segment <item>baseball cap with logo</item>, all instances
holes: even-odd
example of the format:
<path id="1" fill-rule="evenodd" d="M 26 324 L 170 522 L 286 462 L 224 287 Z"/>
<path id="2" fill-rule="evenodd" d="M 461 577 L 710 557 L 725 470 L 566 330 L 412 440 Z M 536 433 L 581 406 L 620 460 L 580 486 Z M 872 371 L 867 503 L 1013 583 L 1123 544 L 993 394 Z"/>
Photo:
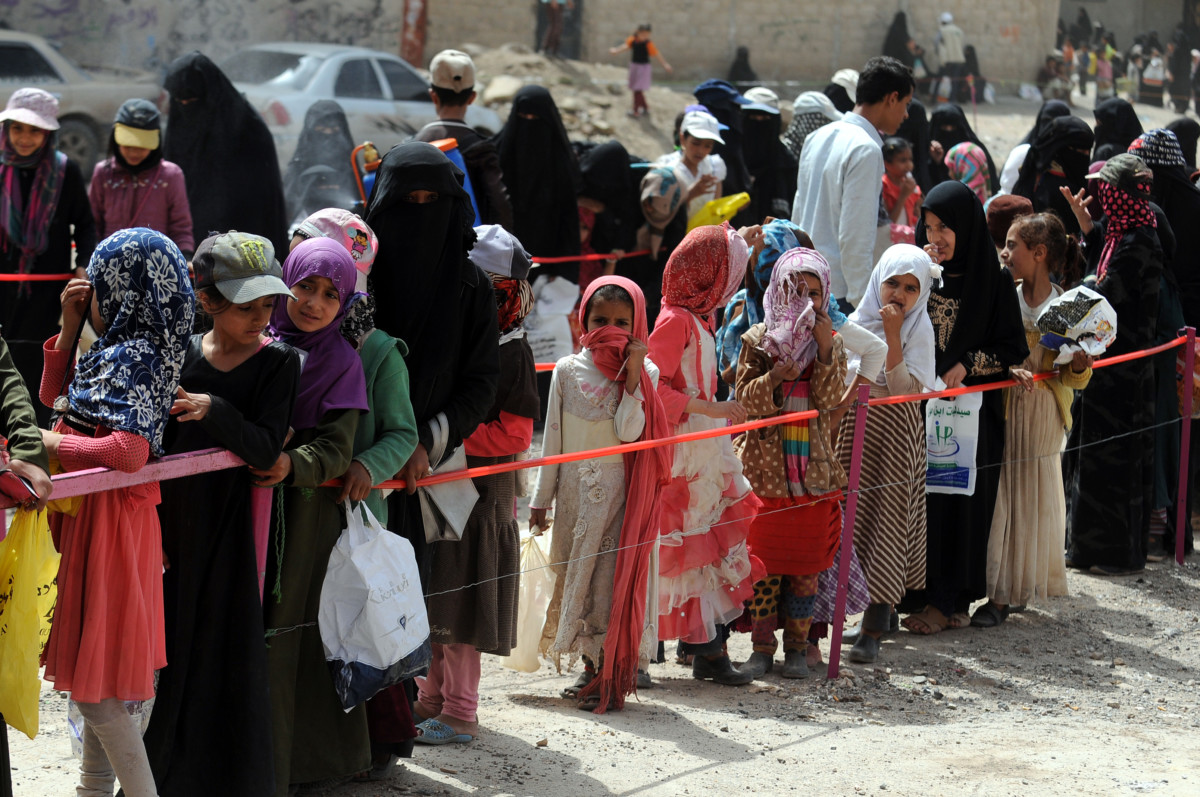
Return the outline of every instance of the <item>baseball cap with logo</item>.
<path id="1" fill-rule="evenodd" d="M 214 286 L 224 298 L 235 304 L 242 304 L 268 295 L 282 295 L 291 297 L 292 293 L 282 278 L 282 269 L 275 257 L 273 246 L 267 238 L 251 234 L 232 231 L 206 238 L 196 249 L 192 262 L 197 290 Z"/>
<path id="2" fill-rule="evenodd" d="M 1146 188 L 1153 180 L 1153 173 L 1143 160 L 1134 154 L 1122 153 L 1112 157 L 1096 172 L 1086 175 L 1086 179 L 1100 179 L 1132 196 L 1148 200 L 1151 196 Z"/>
<path id="3" fill-rule="evenodd" d="M 694 138 L 711 140 L 723 144 L 725 143 L 719 132 L 719 124 L 716 118 L 709 113 L 698 111 L 692 111 L 686 113 L 680 127 L 680 134 L 687 133 Z"/>
<path id="4" fill-rule="evenodd" d="M 475 83 L 475 66 L 470 56 L 466 53 L 458 50 L 450 49 L 442 51 L 435 55 L 430 64 L 431 83 L 435 87 L 460 92 L 472 89 Z"/>

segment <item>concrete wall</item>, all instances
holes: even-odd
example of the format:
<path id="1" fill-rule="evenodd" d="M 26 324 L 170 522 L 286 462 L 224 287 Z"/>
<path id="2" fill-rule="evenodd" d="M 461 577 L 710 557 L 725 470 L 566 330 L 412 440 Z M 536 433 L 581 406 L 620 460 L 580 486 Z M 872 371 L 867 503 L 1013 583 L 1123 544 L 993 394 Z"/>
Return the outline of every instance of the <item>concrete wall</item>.
<path id="1" fill-rule="evenodd" d="M 608 60 L 607 48 L 625 38 L 640 21 L 654 24 L 656 41 L 683 80 L 724 75 L 739 44 L 751 47 L 751 63 L 764 80 L 794 80 L 822 86 L 836 68 L 857 67 L 880 50 L 894 11 L 908 11 L 912 36 L 931 50 L 938 13 L 949 9 L 978 51 L 984 73 L 995 81 L 1031 80 L 1053 40 L 1058 0 L 1005 0 L 1001 4 L 974 0 L 901 0 L 897 2 L 796 0 L 587 0 L 582 15 L 583 58 L 595 61 Z M 11 0 L 0 3 L 0 19 L 12 28 L 47 36 L 81 63 L 159 69 L 179 54 L 199 48 L 218 61 L 241 46 L 271 40 L 347 42 L 396 52 L 404 0 L 113 0 Z M 429 0 L 426 59 L 439 49 L 470 42 L 492 47 L 507 42 L 533 43 L 537 0 Z"/>

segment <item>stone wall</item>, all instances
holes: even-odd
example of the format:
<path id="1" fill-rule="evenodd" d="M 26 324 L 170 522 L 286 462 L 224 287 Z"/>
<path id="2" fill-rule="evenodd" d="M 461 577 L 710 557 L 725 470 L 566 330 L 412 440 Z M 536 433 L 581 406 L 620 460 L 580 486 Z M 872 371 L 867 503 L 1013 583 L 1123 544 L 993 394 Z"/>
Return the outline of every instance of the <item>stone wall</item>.
<path id="1" fill-rule="evenodd" d="M 628 56 L 610 57 L 606 49 L 623 41 L 641 21 L 654 25 L 654 39 L 681 79 L 724 76 L 738 46 L 750 46 L 752 66 L 763 80 L 823 85 L 837 68 L 858 66 L 879 52 L 895 11 L 907 10 L 911 35 L 931 51 L 939 13 L 949 10 L 977 49 L 984 74 L 996 81 L 1031 81 L 1053 44 L 1058 0 L 1004 0 L 1003 4 L 974 0 L 902 0 L 896 3 L 879 3 L 866 0 L 786 0 L 665 0 L 654 5 L 643 0 L 588 0 L 582 17 L 584 60 L 624 63 Z M 430 8 L 427 54 L 468 41 L 492 47 L 508 40 L 533 45 L 536 2 L 498 2 L 482 7 L 478 0 L 434 0 Z"/>
<path id="2" fill-rule="evenodd" d="M 349 43 L 396 52 L 404 0 L 198 0 L 25 0 L 16 3 L 0 1 L 0 19 L 12 29 L 42 35 L 60 46 L 66 54 L 83 64 L 160 70 L 176 56 L 198 48 L 217 61 L 246 45 L 277 40 Z"/>
<path id="3" fill-rule="evenodd" d="M 739 44 L 751 47 L 751 63 L 764 80 L 823 85 L 836 68 L 857 67 L 880 49 L 895 10 L 908 11 L 912 36 L 931 50 L 939 12 L 949 10 L 977 48 L 984 73 L 995 81 L 1030 81 L 1052 43 L 1059 0 L 1005 0 L 1000 4 L 975 0 L 900 0 L 894 3 L 859 0 L 677 0 L 588 0 L 581 4 L 583 59 L 624 63 L 628 56 L 610 57 L 606 48 L 622 41 L 640 21 L 653 23 L 656 41 L 683 81 L 724 75 Z M 244 45 L 273 40 L 345 42 L 396 52 L 404 0 L 177 0 L 168 3 L 146 0 L 40 0 L 36 2 L 0 3 L 0 19 L 12 28 L 45 35 L 82 63 L 158 69 L 179 54 L 198 48 L 219 60 Z M 429 0 L 426 59 L 441 48 L 470 42 L 492 47 L 508 42 L 533 43 L 537 0 Z"/>

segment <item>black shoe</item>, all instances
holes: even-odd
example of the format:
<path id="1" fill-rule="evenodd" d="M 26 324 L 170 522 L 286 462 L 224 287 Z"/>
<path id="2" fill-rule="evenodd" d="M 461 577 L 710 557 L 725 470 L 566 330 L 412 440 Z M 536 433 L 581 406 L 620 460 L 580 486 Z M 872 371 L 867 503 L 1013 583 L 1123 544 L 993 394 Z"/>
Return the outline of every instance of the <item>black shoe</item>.
<path id="1" fill-rule="evenodd" d="M 849 660 L 858 663 L 874 663 L 878 657 L 880 646 L 879 640 L 866 634 L 862 634 L 852 648 L 849 654 Z"/>
<path id="2" fill-rule="evenodd" d="M 806 650 L 789 650 L 785 652 L 785 661 L 780 673 L 782 677 L 791 679 L 806 678 L 810 673 L 806 659 Z"/>
<path id="3" fill-rule="evenodd" d="M 699 680 L 710 680 L 720 684 L 734 686 L 746 685 L 753 681 L 753 676 L 742 672 L 735 668 L 727 655 L 723 654 L 710 659 L 700 655 L 695 656 L 693 662 L 692 677 Z"/>
<path id="4" fill-rule="evenodd" d="M 756 651 L 752 653 L 751 657 L 744 663 L 738 667 L 738 671 L 744 675 L 748 675 L 753 679 L 758 679 L 773 669 L 773 657 L 769 654 Z"/>

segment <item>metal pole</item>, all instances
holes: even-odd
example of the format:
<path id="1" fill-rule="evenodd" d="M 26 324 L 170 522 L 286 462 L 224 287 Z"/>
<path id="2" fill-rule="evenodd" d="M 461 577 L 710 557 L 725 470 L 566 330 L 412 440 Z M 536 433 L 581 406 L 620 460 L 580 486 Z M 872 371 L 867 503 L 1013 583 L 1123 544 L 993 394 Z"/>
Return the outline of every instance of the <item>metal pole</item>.
<path id="1" fill-rule="evenodd" d="M 1195 328 L 1190 326 L 1185 328 L 1187 339 L 1185 349 L 1183 383 L 1183 408 L 1180 447 L 1179 482 L 1177 497 L 1177 513 L 1175 527 L 1175 557 L 1177 564 L 1182 565 L 1184 556 L 1187 516 L 1189 501 L 1189 452 L 1191 436 L 1191 422 L 1193 410 L 1193 398 L 1196 332 Z"/>
<path id="2" fill-rule="evenodd" d="M 848 476 L 846 508 L 844 515 L 842 535 L 840 548 L 837 587 L 831 633 L 830 650 L 827 674 L 828 679 L 834 679 L 838 677 L 850 564 L 853 553 L 853 535 L 865 434 L 865 429 L 870 391 L 869 385 L 860 385 L 856 402 L 856 412 L 850 472 Z"/>

